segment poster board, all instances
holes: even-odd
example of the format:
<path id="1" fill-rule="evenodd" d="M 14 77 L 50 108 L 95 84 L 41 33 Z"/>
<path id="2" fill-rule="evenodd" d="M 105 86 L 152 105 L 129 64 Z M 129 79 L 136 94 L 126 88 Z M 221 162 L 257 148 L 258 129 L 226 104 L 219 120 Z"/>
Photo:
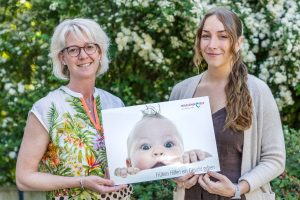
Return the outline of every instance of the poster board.
<path id="1" fill-rule="evenodd" d="M 116 185 L 133 183 L 172 178 L 182 176 L 192 171 L 198 174 L 204 173 L 208 171 L 220 171 L 218 155 L 209 102 L 208 96 L 195 98 L 141 105 L 103 110 L 102 115 L 108 163 L 108 167 L 110 172 L 110 178 L 114 181 Z M 190 161 L 193 156 L 193 162 Z"/>

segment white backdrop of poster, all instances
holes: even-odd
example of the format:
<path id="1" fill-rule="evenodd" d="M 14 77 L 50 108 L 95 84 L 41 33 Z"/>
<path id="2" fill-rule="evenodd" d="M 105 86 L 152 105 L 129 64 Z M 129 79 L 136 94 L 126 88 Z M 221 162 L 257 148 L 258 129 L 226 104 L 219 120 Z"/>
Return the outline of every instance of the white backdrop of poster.
<path id="1" fill-rule="evenodd" d="M 208 97 L 199 97 L 197 98 L 185 99 L 181 100 L 141 105 L 119 108 L 103 110 L 102 115 L 105 139 L 108 163 L 110 174 L 110 178 L 114 181 L 116 185 L 149 181 L 155 180 L 172 178 L 182 176 L 192 171 L 198 174 L 204 173 L 208 171 L 220 171 L 218 155 L 210 108 Z M 163 166 L 151 169 L 142 170 L 134 175 L 129 175 L 125 178 L 115 175 L 114 171 L 118 168 L 126 167 L 126 159 L 128 158 L 127 145 L 127 138 L 135 125 L 143 116 L 142 110 L 150 106 L 158 108 L 159 106 L 160 114 L 172 121 L 176 126 L 180 134 L 181 134 L 184 145 L 184 152 L 196 149 L 200 149 L 212 155 L 206 159 L 192 163 L 171 165 Z"/>

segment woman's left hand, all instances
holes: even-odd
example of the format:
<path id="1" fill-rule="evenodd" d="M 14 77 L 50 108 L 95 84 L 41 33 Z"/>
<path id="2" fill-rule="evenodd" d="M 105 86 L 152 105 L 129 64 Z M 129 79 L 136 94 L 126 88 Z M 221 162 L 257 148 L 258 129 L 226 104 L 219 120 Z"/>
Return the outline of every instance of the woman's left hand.
<path id="1" fill-rule="evenodd" d="M 235 190 L 235 185 L 225 176 L 216 172 L 209 171 L 207 174 L 203 175 L 203 174 L 199 176 L 198 182 L 202 188 L 212 194 L 215 194 L 226 197 L 230 197 L 234 196 Z M 210 176 L 218 180 L 216 181 L 214 181 L 210 180 Z"/>

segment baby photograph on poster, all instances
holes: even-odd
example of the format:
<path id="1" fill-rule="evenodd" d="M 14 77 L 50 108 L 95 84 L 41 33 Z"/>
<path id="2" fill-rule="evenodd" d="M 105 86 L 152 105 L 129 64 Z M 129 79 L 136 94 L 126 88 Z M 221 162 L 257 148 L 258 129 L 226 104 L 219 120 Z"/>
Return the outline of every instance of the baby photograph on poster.
<path id="1" fill-rule="evenodd" d="M 108 164 L 110 175 L 110 179 L 114 181 L 116 185 L 150 181 L 155 180 L 179 177 L 191 172 L 198 174 L 205 173 L 208 171 L 220 171 L 219 162 L 208 96 L 188 99 L 132 106 L 127 107 L 110 109 L 102 111 L 102 117 Z"/>

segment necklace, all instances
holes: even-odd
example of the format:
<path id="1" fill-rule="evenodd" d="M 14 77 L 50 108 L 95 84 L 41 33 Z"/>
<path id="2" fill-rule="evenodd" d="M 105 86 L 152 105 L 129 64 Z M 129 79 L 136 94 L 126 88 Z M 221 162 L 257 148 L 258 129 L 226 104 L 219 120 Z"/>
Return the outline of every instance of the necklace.
<path id="1" fill-rule="evenodd" d="M 96 107 L 96 102 L 97 101 L 93 100 L 93 109 L 91 110 L 88 106 L 85 100 L 81 97 L 80 99 L 85 110 L 90 120 L 94 126 L 98 131 L 102 131 L 102 128 L 100 124 Z"/>
<path id="2" fill-rule="evenodd" d="M 86 98 L 82 97 L 82 98 L 84 101 L 87 108 L 87 110 L 90 114 L 91 113 L 94 111 L 94 99 L 92 94 L 91 96 Z M 66 85 L 66 87 L 72 91 L 78 92 L 78 93 L 83 94 L 81 93 L 79 91 L 71 89 L 70 84 Z"/>
<path id="3" fill-rule="evenodd" d="M 85 99 L 85 101 L 87 105 L 88 109 L 90 113 L 93 111 L 94 106 L 93 99 L 91 98 L 87 98 L 89 99 Z"/>

